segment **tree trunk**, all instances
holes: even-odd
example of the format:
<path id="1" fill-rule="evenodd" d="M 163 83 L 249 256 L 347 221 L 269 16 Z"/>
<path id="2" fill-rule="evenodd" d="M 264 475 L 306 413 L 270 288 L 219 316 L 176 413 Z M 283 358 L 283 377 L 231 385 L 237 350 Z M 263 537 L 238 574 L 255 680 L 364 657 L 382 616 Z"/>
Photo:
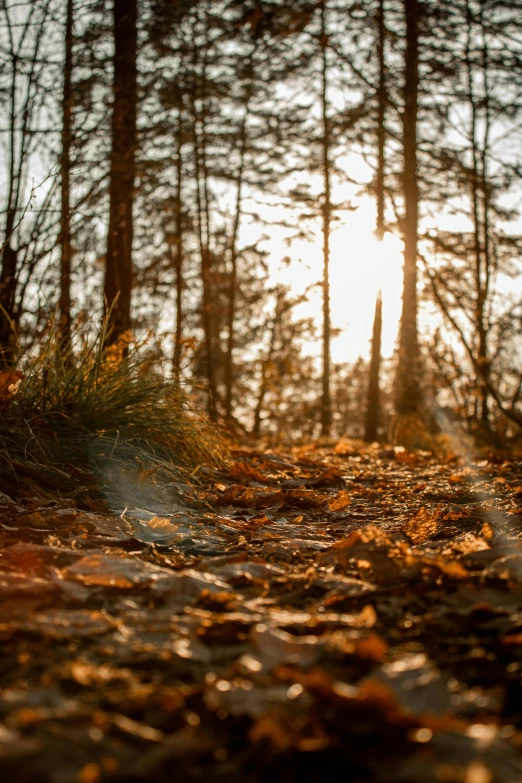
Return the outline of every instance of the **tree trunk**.
<path id="1" fill-rule="evenodd" d="M 322 1 L 321 8 L 321 36 L 320 43 L 322 50 L 322 92 L 321 96 L 322 108 L 323 135 L 322 142 L 324 191 L 323 212 L 323 355 L 322 380 L 321 427 L 321 434 L 326 437 L 330 435 L 332 419 L 330 385 L 330 344 L 331 338 L 330 305 L 329 262 L 330 254 L 331 191 L 330 184 L 330 146 L 328 110 L 328 71 L 327 50 L 328 40 L 326 28 L 326 0 Z"/>
<path id="2" fill-rule="evenodd" d="M 108 343 L 115 342 L 122 334 L 130 329 L 131 319 L 131 298 L 133 273 L 132 254 L 133 228 L 133 206 L 135 182 L 135 160 L 137 140 L 136 127 L 137 99 L 137 0 L 114 0 L 113 18 L 114 22 L 114 67 L 111 164 L 110 169 L 110 209 L 104 294 L 109 314 L 110 333 L 108 337 Z"/>
<path id="3" fill-rule="evenodd" d="M 62 139 L 61 162 L 61 215 L 60 238 L 61 257 L 60 274 L 60 334 L 65 354 L 70 349 L 71 339 L 71 262 L 72 258 L 71 241 L 70 198 L 70 158 L 72 134 L 72 58 L 73 36 L 73 0 L 67 0 L 65 38 L 65 51 L 62 108 Z"/>
<path id="4" fill-rule="evenodd" d="M 277 329 L 282 314 L 279 301 L 277 301 L 273 320 L 271 325 L 269 345 L 266 358 L 262 363 L 260 386 L 254 414 L 254 422 L 252 432 L 254 436 L 258 437 L 260 433 L 261 421 L 261 415 L 263 411 L 266 394 L 268 390 L 267 368 L 268 368 L 272 359 L 275 349 Z"/>
<path id="5" fill-rule="evenodd" d="M 14 322 L 15 302 L 17 282 L 17 251 L 11 245 L 8 238 L 2 253 L 2 269 L 0 275 L 0 358 L 2 365 L 11 365 L 14 361 L 16 350 L 16 336 L 13 326 Z"/>
<path id="6" fill-rule="evenodd" d="M 225 414 L 227 419 L 232 418 L 234 374 L 233 360 L 235 337 L 235 323 L 237 288 L 237 241 L 241 217 L 242 201 L 242 191 L 247 135 L 246 127 L 248 115 L 248 97 L 247 100 L 244 115 L 241 123 L 239 143 L 240 159 L 236 184 L 236 200 L 234 220 L 230 245 L 230 279 L 227 321 L 228 334 L 225 370 Z"/>
<path id="7" fill-rule="evenodd" d="M 473 216 L 473 245 L 475 260 L 475 323 L 477 344 L 477 357 L 476 361 L 477 383 L 480 405 L 477 411 L 477 419 L 487 428 L 489 424 L 489 393 L 488 389 L 489 373 L 488 347 L 487 342 L 488 332 L 485 313 L 491 267 L 489 240 L 489 213 L 487 171 L 487 157 L 489 141 L 489 103 L 487 73 L 487 50 L 484 44 L 482 58 L 484 95 L 483 99 L 476 98 L 473 80 L 473 66 L 471 54 L 474 20 L 470 3 L 466 2 L 467 19 L 466 60 L 468 95 L 470 106 L 470 127 L 469 131 L 472 157 L 471 184 L 471 200 Z M 480 104 L 485 108 L 484 141 L 481 149 L 478 139 L 479 109 Z"/>
<path id="8" fill-rule="evenodd" d="M 216 400 L 217 390 L 214 371 L 212 307 L 211 274 L 211 258 L 209 246 L 209 234 L 210 230 L 208 202 L 208 188 L 206 178 L 205 153 L 204 146 L 206 141 L 205 118 L 204 107 L 200 113 L 198 105 L 197 85 L 194 85 L 191 97 L 193 120 L 193 132 L 197 217 L 197 229 L 201 263 L 201 273 L 202 291 L 201 312 L 202 326 L 205 348 L 205 368 L 208 396 L 208 411 L 211 418 L 216 418 Z M 197 66 L 197 50 L 194 46 L 194 66 Z M 201 98 L 203 105 L 205 100 L 204 92 Z M 205 85 L 204 75 L 200 84 Z M 202 127 L 201 134 L 199 130 L 200 123 Z M 205 71 L 205 63 L 202 70 Z"/>
<path id="9" fill-rule="evenodd" d="M 377 208 L 376 237 L 378 242 L 382 243 L 384 235 L 384 206 L 385 145 L 386 135 L 385 124 L 386 98 L 385 45 L 386 32 L 384 14 L 384 0 L 379 0 L 377 12 L 377 20 L 378 40 L 377 44 L 379 75 L 379 81 L 377 93 L 378 103 L 377 130 L 377 173 L 376 192 Z M 379 289 L 376 298 L 371 348 L 370 370 L 368 386 L 365 428 L 365 441 L 372 442 L 377 438 L 379 423 L 380 391 L 380 377 L 382 330 L 382 293 Z"/>
<path id="10" fill-rule="evenodd" d="M 483 19 L 483 8 L 481 7 L 479 14 L 479 20 L 483 40 L 482 53 L 484 128 L 484 134 L 480 158 L 481 162 L 481 186 L 483 206 L 483 255 L 484 259 L 483 282 L 480 293 L 479 303 L 480 307 L 479 332 L 479 365 L 481 369 L 482 393 L 481 419 L 484 427 L 489 430 L 489 393 L 488 389 L 490 378 L 488 340 L 489 327 L 486 308 L 490 286 L 492 266 L 490 235 L 490 189 L 488 179 L 488 165 L 491 123 L 489 83 L 489 53 Z"/>
<path id="11" fill-rule="evenodd" d="M 418 85 L 418 38 L 419 0 L 404 0 L 406 31 L 405 73 L 403 92 L 403 192 L 405 209 L 404 220 L 404 276 L 402 310 L 399 344 L 399 355 L 396 408 L 399 415 L 405 415 L 417 412 L 420 406 L 419 354 L 417 324 L 417 257 L 418 221 L 417 143 Z"/>
<path id="12" fill-rule="evenodd" d="M 174 263 L 176 300 L 176 326 L 173 359 L 173 372 L 175 377 L 179 378 L 181 365 L 182 333 L 184 316 L 183 309 L 183 290 L 184 286 L 183 275 L 183 223 L 182 200 L 182 180 L 183 168 L 182 147 L 183 133 L 182 114 L 180 109 L 178 118 L 177 141 L 177 151 L 176 170 L 177 174 L 176 191 L 176 235 L 175 239 L 176 251 Z"/>
<path id="13" fill-rule="evenodd" d="M 377 437 L 379 418 L 380 396 L 380 386 L 379 382 L 381 358 L 382 316 L 382 297 L 379 291 L 376 301 L 372 336 L 370 369 L 367 400 L 367 406 L 365 428 L 365 440 L 369 442 L 375 441 Z"/>
<path id="14" fill-rule="evenodd" d="M 21 161 L 18 172 L 16 166 L 16 110 L 17 90 L 18 56 L 12 51 L 12 74 L 9 97 L 10 103 L 9 138 L 8 147 L 8 175 L 7 202 L 4 239 L 1 250 L 2 256 L 2 268 L 0 274 L 0 346 L 2 365 L 9 365 L 13 363 L 16 350 L 16 335 L 13 328 L 17 280 L 17 268 L 18 264 L 17 251 L 11 244 L 12 236 L 15 230 L 16 212 L 21 175 Z"/>

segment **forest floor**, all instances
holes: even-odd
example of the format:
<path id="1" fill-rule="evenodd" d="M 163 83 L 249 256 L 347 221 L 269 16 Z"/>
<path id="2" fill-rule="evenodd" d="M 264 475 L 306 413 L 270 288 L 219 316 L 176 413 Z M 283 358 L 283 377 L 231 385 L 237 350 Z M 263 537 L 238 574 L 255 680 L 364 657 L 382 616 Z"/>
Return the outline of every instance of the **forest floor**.
<path id="1" fill-rule="evenodd" d="M 522 775 L 522 463 L 499 457 L 469 459 L 341 442 L 333 447 L 296 447 L 266 452 L 238 446 L 227 470 L 206 470 L 198 481 L 162 488 L 155 503 L 139 486 L 129 490 L 128 509 L 119 517 L 88 493 L 79 505 L 34 491 L 18 503 L 0 494 L 0 642 L 0 771 L 17 783 L 80 783 L 148 781 L 306 782 L 329 781 L 395 783 L 521 783 Z M 153 487 L 154 475 L 142 479 Z"/>

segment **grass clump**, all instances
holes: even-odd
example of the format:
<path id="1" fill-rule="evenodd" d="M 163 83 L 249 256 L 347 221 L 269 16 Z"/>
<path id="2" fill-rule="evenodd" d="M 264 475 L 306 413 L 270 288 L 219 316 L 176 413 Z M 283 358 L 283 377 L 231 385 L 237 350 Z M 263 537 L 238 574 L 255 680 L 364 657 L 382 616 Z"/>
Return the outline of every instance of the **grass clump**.
<path id="1" fill-rule="evenodd" d="M 152 352 L 125 339 L 106 348 L 106 333 L 103 328 L 92 338 L 81 335 L 75 348 L 64 351 L 56 334 L 51 335 L 37 353 L 20 361 L 17 369 L 0 375 L 0 475 L 3 484 L 19 490 L 28 485 L 49 486 L 64 492 L 73 491 L 83 484 L 96 483 L 105 494 L 123 481 L 129 486 L 180 481 L 203 465 L 221 465 L 225 459 L 225 445 L 215 426 L 211 426 L 198 406 L 195 396 L 187 392 L 179 382 L 167 378 L 159 371 Z"/>

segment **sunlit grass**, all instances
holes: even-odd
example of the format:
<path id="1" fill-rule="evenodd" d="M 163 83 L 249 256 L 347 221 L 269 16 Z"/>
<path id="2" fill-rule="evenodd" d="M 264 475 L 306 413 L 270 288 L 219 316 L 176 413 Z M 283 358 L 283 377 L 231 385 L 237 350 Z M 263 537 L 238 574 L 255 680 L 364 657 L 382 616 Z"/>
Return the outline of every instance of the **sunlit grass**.
<path id="1" fill-rule="evenodd" d="M 155 363 L 155 357 L 147 347 L 125 339 L 105 349 L 106 332 L 103 328 L 91 338 L 86 330 L 77 342 L 76 349 L 64 351 L 57 334 L 54 330 L 37 351 L 20 359 L 18 367 L 24 378 L 12 399 L 0 402 L 0 474 L 11 487 L 47 483 L 65 491 L 72 489 L 84 472 L 103 484 L 113 472 L 129 471 L 142 478 L 149 476 L 163 480 L 177 480 L 205 464 L 222 464 L 225 448 L 219 432 L 211 426 L 197 404 L 195 397 L 187 392 L 180 383 L 165 377 Z"/>

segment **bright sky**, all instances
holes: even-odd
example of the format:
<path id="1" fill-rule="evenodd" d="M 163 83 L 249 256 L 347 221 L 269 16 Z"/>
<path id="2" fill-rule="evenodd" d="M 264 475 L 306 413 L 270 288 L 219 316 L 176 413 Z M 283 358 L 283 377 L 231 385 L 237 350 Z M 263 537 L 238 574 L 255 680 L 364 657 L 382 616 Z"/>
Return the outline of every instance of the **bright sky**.
<path id="1" fill-rule="evenodd" d="M 374 209 L 370 199 L 363 199 L 357 209 L 340 216 L 342 222 L 333 231 L 331 237 L 330 276 L 331 315 L 332 327 L 342 332 L 332 340 L 332 359 L 336 362 L 353 361 L 360 356 L 368 357 L 377 290 L 382 287 L 383 294 L 383 356 L 391 356 L 394 347 L 400 315 L 402 278 L 402 243 L 388 233 L 381 248 L 374 235 Z M 273 262 L 287 254 L 292 260 L 291 264 L 278 269 L 279 280 L 290 285 L 294 294 L 300 294 L 310 285 L 321 279 L 323 266 L 322 236 L 319 231 L 314 241 L 296 240 L 289 249 L 277 236 L 266 244 L 272 253 Z M 303 316 L 313 316 L 317 322 L 319 334 L 322 321 L 322 292 L 316 287 L 306 304 L 301 305 L 298 312 Z M 309 349 L 318 354 L 321 348 L 319 343 Z"/>

